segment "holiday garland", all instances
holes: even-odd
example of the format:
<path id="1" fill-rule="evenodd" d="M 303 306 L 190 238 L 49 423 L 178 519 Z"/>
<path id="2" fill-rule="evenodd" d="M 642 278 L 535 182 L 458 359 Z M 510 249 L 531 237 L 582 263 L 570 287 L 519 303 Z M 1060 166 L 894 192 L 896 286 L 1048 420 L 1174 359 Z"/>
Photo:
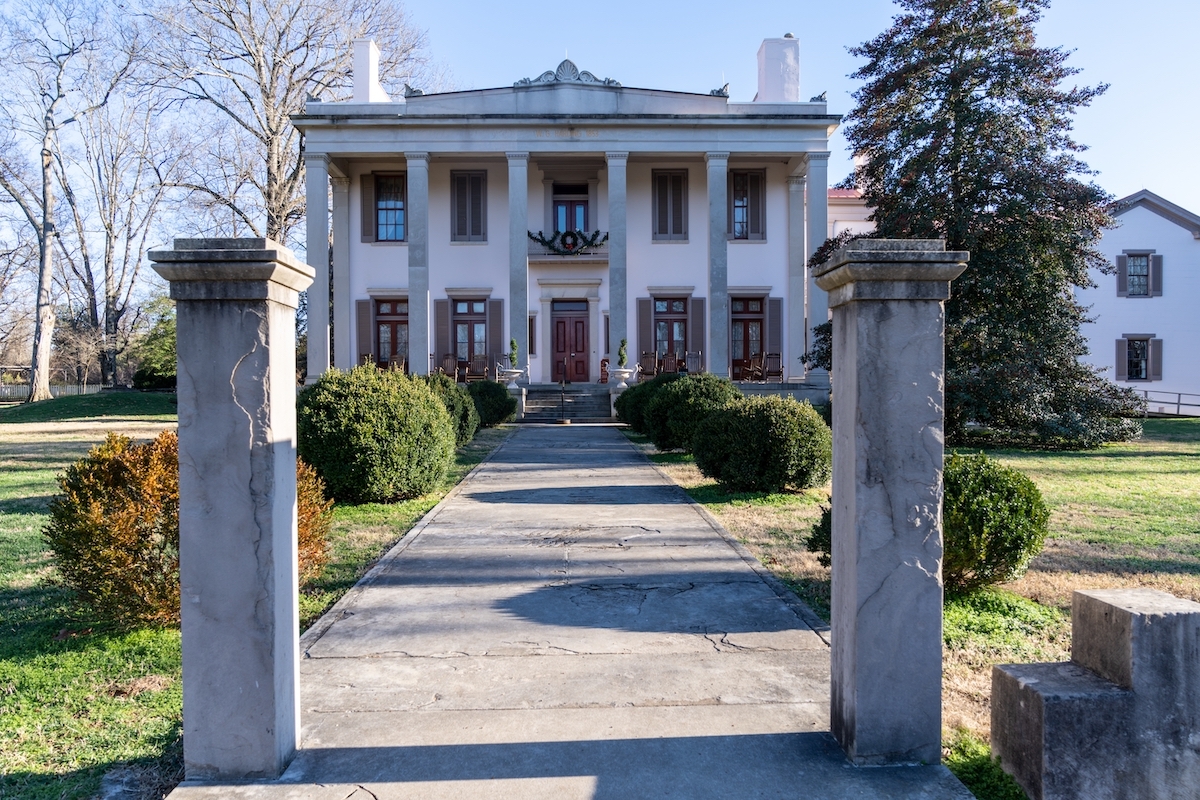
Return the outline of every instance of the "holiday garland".
<path id="1" fill-rule="evenodd" d="M 548 239 L 541 230 L 536 235 L 532 232 L 528 232 L 529 239 L 536 242 L 555 254 L 566 256 L 582 254 L 607 242 L 609 237 L 608 233 L 603 234 L 598 230 L 589 235 L 585 232 L 580 230 L 570 230 L 561 232 L 556 232 Z"/>

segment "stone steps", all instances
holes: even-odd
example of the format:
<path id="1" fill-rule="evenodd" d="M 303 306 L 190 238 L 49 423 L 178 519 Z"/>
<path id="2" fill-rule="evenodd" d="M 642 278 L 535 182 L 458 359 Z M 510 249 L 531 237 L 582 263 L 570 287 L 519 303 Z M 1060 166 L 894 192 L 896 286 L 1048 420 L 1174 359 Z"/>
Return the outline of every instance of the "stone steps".
<path id="1" fill-rule="evenodd" d="M 554 422 L 565 419 L 575 422 L 611 422 L 611 407 L 608 387 L 577 387 L 568 387 L 565 391 L 558 387 L 532 387 L 527 390 L 526 396 L 524 421 L 541 423 Z"/>

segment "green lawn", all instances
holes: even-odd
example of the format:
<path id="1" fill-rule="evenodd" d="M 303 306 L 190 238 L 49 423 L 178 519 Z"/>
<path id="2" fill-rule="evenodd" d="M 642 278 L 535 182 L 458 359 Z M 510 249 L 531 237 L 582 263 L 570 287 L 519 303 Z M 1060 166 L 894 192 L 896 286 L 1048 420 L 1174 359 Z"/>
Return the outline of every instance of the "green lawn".
<path id="1" fill-rule="evenodd" d="M 88 419 L 160 421 L 165 422 L 175 421 L 176 416 L 175 395 L 170 393 L 122 391 L 63 397 L 37 403 L 13 405 L 0 409 L 0 423 L 33 423 Z"/>
<path id="2" fill-rule="evenodd" d="M 108 426 L 138 438 L 149 438 L 174 416 L 170 395 L 120 393 L 116 405 L 105 395 L 64 398 L 0 411 L 0 799 L 61 800 L 93 797 L 105 772 L 126 764 L 138 772 L 142 782 L 168 788 L 180 779 L 180 639 L 176 629 L 117 630 L 72 605 L 69 592 L 56 583 L 54 567 L 40 534 L 47 520 L 47 503 L 56 491 L 55 475 L 101 440 Z M 302 596 L 303 625 L 307 625 L 342 594 L 443 495 L 507 436 L 511 429 L 482 430 L 474 443 L 461 450 L 447 482 L 435 493 L 402 504 L 335 508 L 332 560 L 324 576 Z M 71 421 L 98 418 L 106 424 L 71 425 Z M 58 426 L 7 424 L 67 421 Z"/>

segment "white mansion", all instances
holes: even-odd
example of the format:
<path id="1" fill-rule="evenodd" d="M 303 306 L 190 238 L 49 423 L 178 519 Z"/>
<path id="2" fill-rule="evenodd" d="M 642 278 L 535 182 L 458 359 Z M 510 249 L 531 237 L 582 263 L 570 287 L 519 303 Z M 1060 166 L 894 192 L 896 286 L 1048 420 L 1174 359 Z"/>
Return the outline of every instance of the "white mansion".
<path id="1" fill-rule="evenodd" d="M 827 299 L 806 270 L 806 259 L 829 235 L 828 142 L 841 117 L 829 114 L 823 97 L 800 101 L 798 41 L 790 36 L 764 41 L 758 53 L 759 87 L 753 103 L 731 103 L 725 87 L 703 94 L 626 87 L 563 62 L 555 69 L 503 88 L 388 98 L 377 81 L 378 50 L 370 40 L 355 41 L 354 99 L 347 102 L 312 102 L 292 121 L 305 134 L 308 260 L 318 273 L 309 297 L 309 377 L 365 361 L 400 365 L 417 374 L 444 366 L 495 365 L 514 338 L 531 383 L 598 380 L 604 357 L 616 364 L 618 343 L 627 338 L 629 363 L 666 358 L 737 379 L 746 377 L 752 361 L 774 354 L 786 380 L 828 384 L 825 374 L 806 374 L 800 359 L 812 326 L 827 320 Z M 326 336 L 330 264 L 333 272 L 332 354 Z M 326 207 L 332 183 L 332 214 L 310 213 Z"/>

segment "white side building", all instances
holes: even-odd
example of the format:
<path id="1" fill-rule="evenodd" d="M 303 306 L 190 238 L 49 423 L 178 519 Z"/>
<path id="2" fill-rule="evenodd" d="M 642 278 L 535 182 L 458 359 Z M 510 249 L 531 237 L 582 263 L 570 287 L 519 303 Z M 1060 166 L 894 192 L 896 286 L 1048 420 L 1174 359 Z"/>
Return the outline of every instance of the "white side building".
<path id="1" fill-rule="evenodd" d="M 397 364 L 418 375 L 445 365 L 500 361 L 514 338 L 532 383 L 595 382 L 604 357 L 615 363 L 619 342 L 627 338 L 630 365 L 646 359 L 697 364 L 718 375 L 743 378 L 752 359 L 774 353 L 786 380 L 828 385 L 828 375 L 806 373 L 800 359 L 812 327 L 828 319 L 827 299 L 806 269 L 807 258 L 829 233 L 828 147 L 841 117 L 828 113 L 824 99 L 800 100 L 799 43 L 787 36 L 764 41 L 759 53 L 759 87 L 754 102 L 730 102 L 726 86 L 704 94 L 633 88 L 580 70 L 571 62 L 503 88 L 389 98 L 378 85 L 374 43 L 356 41 L 354 101 L 311 103 L 292 121 L 305 135 L 308 261 L 318 271 L 309 302 L 309 377 L 365 361 Z M 333 326 L 326 312 L 332 264 Z M 331 214 L 311 213 L 325 207 L 331 194 Z"/>
<path id="2" fill-rule="evenodd" d="M 1190 403 L 1200 403 L 1200 217 L 1144 189 L 1114 203 L 1114 212 L 1119 226 L 1104 233 L 1099 247 L 1114 268 L 1114 274 L 1090 273 L 1096 287 L 1077 291 L 1078 302 L 1090 307 L 1089 316 L 1096 320 L 1081 327 L 1091 351 L 1085 360 L 1107 370 L 1107 376 L 1119 385 L 1147 393 L 1149 412 L 1174 412 L 1177 393 L 1191 393 Z M 1194 406 L 1183 413 L 1199 413 L 1200 408 Z"/>

